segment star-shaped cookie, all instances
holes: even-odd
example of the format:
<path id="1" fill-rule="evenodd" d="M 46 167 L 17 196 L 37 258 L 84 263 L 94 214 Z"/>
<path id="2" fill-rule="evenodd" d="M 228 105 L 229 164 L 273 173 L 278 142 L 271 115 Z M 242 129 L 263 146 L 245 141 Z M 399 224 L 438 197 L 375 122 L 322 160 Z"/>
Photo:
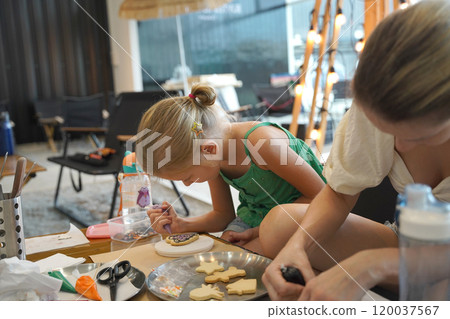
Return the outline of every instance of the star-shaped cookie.
<path id="1" fill-rule="evenodd" d="M 238 269 L 235 267 L 229 267 L 229 269 L 225 271 L 221 272 L 214 272 L 213 275 L 208 275 L 210 276 L 205 277 L 205 282 L 208 283 L 215 283 L 219 281 L 225 282 L 229 282 L 230 278 L 241 277 L 246 276 L 246 271 L 243 269 Z"/>
<path id="2" fill-rule="evenodd" d="M 208 275 L 210 275 L 217 271 L 223 271 L 224 269 L 220 264 L 219 266 L 218 261 L 214 261 L 212 262 L 200 262 L 200 266 L 196 268 L 196 271 L 199 272 L 205 273 Z"/>

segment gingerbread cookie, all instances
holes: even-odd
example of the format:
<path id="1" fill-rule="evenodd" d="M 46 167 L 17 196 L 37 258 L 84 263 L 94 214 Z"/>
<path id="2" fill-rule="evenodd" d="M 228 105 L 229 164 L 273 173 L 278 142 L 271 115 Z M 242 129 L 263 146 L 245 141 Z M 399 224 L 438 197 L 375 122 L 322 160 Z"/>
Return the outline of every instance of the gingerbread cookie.
<path id="1" fill-rule="evenodd" d="M 234 283 L 230 284 L 226 286 L 228 294 L 235 294 L 239 295 L 248 294 L 252 294 L 256 292 L 257 284 L 257 280 L 255 279 L 241 279 Z"/>
<path id="2" fill-rule="evenodd" d="M 199 239 L 199 237 L 198 233 L 183 233 L 181 234 L 173 234 L 168 236 L 165 240 L 167 243 L 173 246 L 179 246 L 186 245 Z"/>
<path id="3" fill-rule="evenodd" d="M 214 274 L 209 276 L 205 277 L 205 282 L 208 283 L 215 283 L 219 281 L 226 282 L 230 282 L 228 281 L 232 278 L 238 277 L 242 277 L 246 275 L 246 271 L 242 269 L 238 269 L 235 267 L 229 267 L 229 269 L 225 271 L 221 272 L 214 272 Z"/>
<path id="4" fill-rule="evenodd" d="M 197 288 L 190 291 L 189 296 L 192 299 L 198 301 L 203 301 L 208 300 L 213 298 L 219 300 L 223 300 L 224 294 L 224 293 L 220 291 L 218 287 L 210 285 L 204 285 L 203 283 L 201 288 Z"/>
<path id="5" fill-rule="evenodd" d="M 200 262 L 200 266 L 196 268 L 196 271 L 205 273 L 208 275 L 210 275 L 217 271 L 223 271 L 224 269 L 223 267 L 218 264 L 218 261 L 215 261 L 211 262 Z"/>

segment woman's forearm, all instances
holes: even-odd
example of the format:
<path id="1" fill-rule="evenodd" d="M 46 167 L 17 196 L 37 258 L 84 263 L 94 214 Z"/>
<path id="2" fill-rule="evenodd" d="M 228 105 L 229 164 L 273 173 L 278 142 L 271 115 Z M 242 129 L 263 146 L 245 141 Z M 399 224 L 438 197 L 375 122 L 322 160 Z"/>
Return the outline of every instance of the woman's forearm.
<path id="1" fill-rule="evenodd" d="M 399 260 L 399 248 L 380 248 L 376 249 L 365 250 L 356 254 L 360 259 L 360 264 L 357 266 L 367 272 L 366 286 L 370 288 L 376 285 L 389 286 L 394 287 L 398 286 Z"/>
<path id="2" fill-rule="evenodd" d="M 311 203 L 301 223 L 301 226 L 294 236 L 299 239 L 306 249 L 307 251 L 313 247 L 316 247 L 316 243 L 322 243 L 334 234 L 343 223 L 356 202 L 359 195 L 352 196 L 335 193 L 327 184 Z"/>

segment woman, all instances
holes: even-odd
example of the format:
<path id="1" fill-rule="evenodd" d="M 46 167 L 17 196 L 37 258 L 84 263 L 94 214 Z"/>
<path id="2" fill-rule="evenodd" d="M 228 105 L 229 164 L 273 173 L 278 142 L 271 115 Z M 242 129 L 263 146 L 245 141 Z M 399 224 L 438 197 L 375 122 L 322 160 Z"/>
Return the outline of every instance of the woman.
<path id="1" fill-rule="evenodd" d="M 343 119 L 337 131 L 331 154 L 324 171 L 328 184 L 312 202 L 305 215 L 297 214 L 295 205 L 284 205 L 267 216 L 261 227 L 261 235 L 268 222 L 285 223 L 285 233 L 261 237 L 261 242 L 278 239 L 280 252 L 276 249 L 265 253 L 276 257 L 262 277 L 272 299 L 329 300 L 356 300 L 361 298 L 366 290 L 378 284 L 394 288 L 398 283 L 398 241 L 395 224 L 386 226 L 349 213 L 357 201 L 360 192 L 366 188 L 377 186 L 387 175 L 397 192 L 402 193 L 405 186 L 410 183 L 422 183 L 432 186 L 434 197 L 450 203 L 450 5 L 448 1 L 431 0 L 421 2 L 405 10 L 398 11 L 382 21 L 369 38 L 362 54 L 353 80 L 354 104 Z M 294 266 L 300 269 L 306 281 L 305 287 L 288 283 L 281 278 L 280 265 Z M 322 271 L 317 277 L 312 268 Z M 295 224 L 286 213 L 296 218 Z"/>

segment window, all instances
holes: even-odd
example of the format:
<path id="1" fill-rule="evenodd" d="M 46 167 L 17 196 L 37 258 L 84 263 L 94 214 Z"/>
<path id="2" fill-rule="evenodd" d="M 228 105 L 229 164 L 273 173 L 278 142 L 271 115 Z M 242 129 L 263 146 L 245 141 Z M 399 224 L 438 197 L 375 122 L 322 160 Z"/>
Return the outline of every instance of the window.
<path id="1" fill-rule="evenodd" d="M 269 83 L 271 74 L 288 72 L 297 68 L 292 66 L 293 61 L 288 61 L 289 50 L 298 50 L 294 55 L 296 59 L 303 56 L 304 46 L 292 47 L 293 42 L 287 40 L 296 36 L 305 39 L 310 23 L 310 13 L 314 6 L 314 0 L 287 1 L 283 0 L 235 0 L 217 9 L 197 12 L 180 16 L 185 50 L 186 63 L 193 75 L 206 74 L 235 73 L 238 80 L 243 81 L 243 87 L 236 89 L 241 105 L 257 103 L 257 99 L 251 88 L 254 83 Z M 172 77 L 176 66 L 180 65 L 180 55 L 175 17 L 147 20 L 139 23 L 139 36 L 142 66 L 158 83 L 162 83 Z M 336 57 L 337 70 L 342 79 L 349 79 L 353 74 L 357 56 L 353 49 L 353 26 L 353 18 L 361 16 L 364 5 L 363 1 L 353 0 L 345 2 L 344 11 L 347 17 L 347 26 L 342 29 L 344 35 L 340 38 L 338 53 Z M 156 85 L 150 77 L 143 73 L 144 89 L 150 89 Z"/>

